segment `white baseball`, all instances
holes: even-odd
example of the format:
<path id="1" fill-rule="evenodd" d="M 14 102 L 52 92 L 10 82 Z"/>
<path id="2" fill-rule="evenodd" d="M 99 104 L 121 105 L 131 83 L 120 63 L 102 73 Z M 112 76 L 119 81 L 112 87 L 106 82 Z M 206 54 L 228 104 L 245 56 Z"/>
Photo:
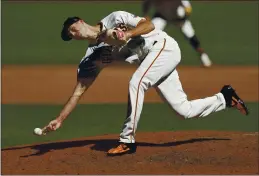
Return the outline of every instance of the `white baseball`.
<path id="1" fill-rule="evenodd" d="M 42 129 L 38 128 L 35 128 L 34 130 L 34 134 L 38 135 L 42 135 Z"/>

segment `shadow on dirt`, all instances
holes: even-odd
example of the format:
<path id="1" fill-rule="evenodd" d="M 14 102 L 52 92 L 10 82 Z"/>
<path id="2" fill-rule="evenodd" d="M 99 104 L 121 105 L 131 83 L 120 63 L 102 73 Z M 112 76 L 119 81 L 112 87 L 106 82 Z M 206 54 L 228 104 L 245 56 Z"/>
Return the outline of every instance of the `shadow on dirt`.
<path id="1" fill-rule="evenodd" d="M 69 148 L 77 147 L 81 147 L 89 145 L 94 145 L 90 147 L 92 150 L 101 151 L 106 151 L 115 146 L 119 143 L 117 139 L 102 139 L 100 140 L 91 140 L 71 141 L 59 142 L 42 144 L 30 146 L 22 147 L 15 147 L 3 149 L 1 150 L 4 151 L 10 150 L 29 149 L 36 150 L 36 152 L 28 155 L 20 156 L 21 157 L 39 156 L 51 151 Z M 138 146 L 159 147 L 166 147 L 175 146 L 200 142 L 213 141 L 220 141 L 231 140 L 227 138 L 193 138 L 188 140 L 170 142 L 166 143 L 162 143 L 160 144 L 154 143 L 138 142 L 137 144 Z"/>

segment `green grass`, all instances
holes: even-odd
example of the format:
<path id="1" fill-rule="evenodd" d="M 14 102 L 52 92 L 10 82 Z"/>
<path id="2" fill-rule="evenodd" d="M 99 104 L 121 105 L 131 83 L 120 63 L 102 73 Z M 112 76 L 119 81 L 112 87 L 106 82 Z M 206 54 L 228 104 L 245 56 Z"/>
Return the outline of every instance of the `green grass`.
<path id="1" fill-rule="evenodd" d="M 2 148 L 17 145 L 51 141 L 70 139 L 89 136 L 93 136 L 105 134 L 119 134 L 126 114 L 126 104 L 90 104 L 88 105 L 78 105 L 74 112 L 71 115 L 64 123 L 61 129 L 44 137 L 37 137 L 32 134 L 34 128 L 44 126 L 58 114 L 62 107 L 63 106 L 57 105 L 2 105 L 2 126 L 1 130 L 2 134 Z M 238 111 L 229 109 L 225 111 L 215 113 L 207 117 L 184 120 L 176 116 L 174 112 L 165 104 L 145 104 L 143 110 L 139 125 L 138 132 L 143 131 L 167 131 L 190 130 L 213 130 L 236 131 L 247 131 L 249 132 L 258 131 L 258 103 L 248 103 L 251 113 L 249 116 L 243 116 Z"/>
<path id="2" fill-rule="evenodd" d="M 60 32 L 64 19 L 69 16 L 79 16 L 85 19 L 85 21 L 91 24 L 95 24 L 101 19 L 113 11 L 120 10 L 124 10 L 142 16 L 140 2 L 79 2 L 75 3 L 67 2 L 12 2 L 4 1 L 2 4 L 2 64 L 77 64 L 84 54 L 87 46 L 87 42 L 81 41 L 63 42 L 60 37 Z M 197 34 L 201 41 L 202 46 L 206 49 L 214 63 L 218 64 L 239 65 L 243 65 L 258 64 L 258 1 L 250 2 L 215 2 L 202 2 L 196 1 L 192 2 L 193 8 L 193 12 L 191 18 Z M 179 42 L 182 52 L 182 64 L 187 65 L 199 65 L 199 58 L 186 41 L 178 29 L 169 24 L 165 30 Z"/>

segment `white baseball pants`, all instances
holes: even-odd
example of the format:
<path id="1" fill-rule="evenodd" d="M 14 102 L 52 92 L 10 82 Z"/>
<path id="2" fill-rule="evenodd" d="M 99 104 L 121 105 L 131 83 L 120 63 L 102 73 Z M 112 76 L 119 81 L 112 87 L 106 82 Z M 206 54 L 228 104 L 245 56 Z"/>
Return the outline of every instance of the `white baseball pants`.
<path id="1" fill-rule="evenodd" d="M 179 47 L 177 43 L 174 39 L 169 36 L 163 39 L 165 40 L 158 41 L 153 47 L 149 53 L 140 65 L 133 75 L 129 83 L 128 108 L 127 116 L 124 123 L 123 129 L 120 135 L 120 142 L 129 143 L 134 143 L 135 139 L 134 137 L 140 117 L 143 105 L 145 92 L 149 87 L 154 87 L 157 91 L 168 104 L 179 114 L 185 118 L 190 118 L 198 116 L 203 117 L 209 115 L 210 113 L 222 110 L 226 108 L 225 100 L 222 94 L 218 93 L 213 96 L 202 99 L 200 99 L 189 101 L 183 89 L 177 73 L 176 67 L 179 63 L 181 59 L 181 52 Z"/>

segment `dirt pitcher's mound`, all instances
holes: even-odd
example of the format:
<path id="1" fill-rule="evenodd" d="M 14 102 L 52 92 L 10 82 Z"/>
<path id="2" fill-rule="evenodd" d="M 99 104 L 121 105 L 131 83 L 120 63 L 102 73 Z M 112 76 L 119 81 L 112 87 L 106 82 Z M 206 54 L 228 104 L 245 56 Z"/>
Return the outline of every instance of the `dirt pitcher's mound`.
<path id="1" fill-rule="evenodd" d="M 150 174 L 244 174 L 258 174 L 258 133 L 226 132 L 200 131 L 191 131 L 187 132 L 169 132 L 147 133 L 137 133 L 138 149 L 136 154 L 113 157 L 106 156 L 106 151 L 117 144 L 118 135 L 108 135 L 97 137 L 92 137 L 85 139 L 80 139 L 73 141 L 65 141 L 59 142 L 17 147 L 2 149 L 2 174 L 21 174 L 19 175 L 32 174 L 36 175 L 43 174 L 51 175 L 56 174 Z"/>

